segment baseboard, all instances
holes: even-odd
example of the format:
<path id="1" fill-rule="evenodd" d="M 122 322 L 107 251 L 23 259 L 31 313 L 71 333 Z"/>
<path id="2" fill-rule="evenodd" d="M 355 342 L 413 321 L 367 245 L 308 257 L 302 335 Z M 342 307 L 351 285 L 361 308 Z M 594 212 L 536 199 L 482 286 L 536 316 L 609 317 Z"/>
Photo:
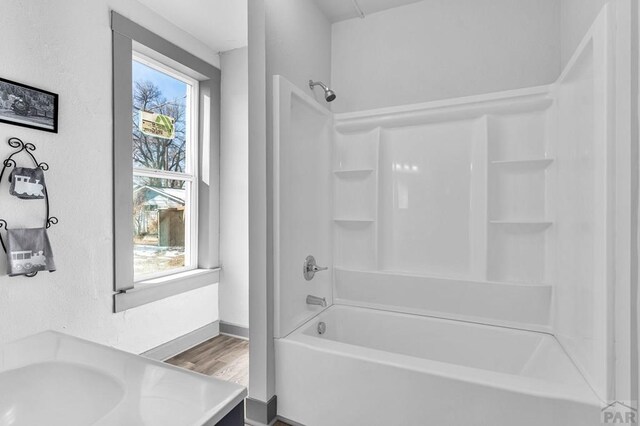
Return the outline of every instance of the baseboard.
<path id="1" fill-rule="evenodd" d="M 276 420 L 277 406 L 277 396 L 275 395 L 267 402 L 265 402 L 248 397 L 245 400 L 245 407 L 246 409 L 245 414 L 247 423 L 262 425 L 270 425 Z"/>
<path id="2" fill-rule="evenodd" d="M 294 421 L 285 417 L 279 415 L 275 417 L 277 418 L 276 419 L 288 424 L 292 426 L 306 426 L 302 424 Z"/>
<path id="3" fill-rule="evenodd" d="M 245 327 L 223 321 L 220 321 L 220 333 L 237 337 L 245 339 L 249 339 L 249 328 Z"/>
<path id="4" fill-rule="evenodd" d="M 245 426 L 272 426 L 276 424 L 279 420 L 280 419 L 276 416 L 277 417 L 273 419 L 271 423 L 268 424 L 268 425 L 251 420 L 245 417 L 244 422 L 245 422 Z"/>
<path id="5" fill-rule="evenodd" d="M 163 361 L 170 358 L 220 334 L 220 326 L 219 321 L 215 321 L 200 328 L 170 341 L 142 353 L 141 355 L 153 359 Z"/>

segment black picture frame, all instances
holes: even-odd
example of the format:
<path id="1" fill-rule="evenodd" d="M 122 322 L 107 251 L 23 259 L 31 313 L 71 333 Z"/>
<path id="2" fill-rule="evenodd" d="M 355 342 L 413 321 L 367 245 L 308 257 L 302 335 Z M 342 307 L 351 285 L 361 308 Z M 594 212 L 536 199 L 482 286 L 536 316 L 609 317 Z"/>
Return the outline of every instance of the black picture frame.
<path id="1" fill-rule="evenodd" d="M 58 111 L 59 95 L 51 92 L 6 79 L 0 78 L 0 123 L 9 124 L 54 133 L 58 133 Z"/>

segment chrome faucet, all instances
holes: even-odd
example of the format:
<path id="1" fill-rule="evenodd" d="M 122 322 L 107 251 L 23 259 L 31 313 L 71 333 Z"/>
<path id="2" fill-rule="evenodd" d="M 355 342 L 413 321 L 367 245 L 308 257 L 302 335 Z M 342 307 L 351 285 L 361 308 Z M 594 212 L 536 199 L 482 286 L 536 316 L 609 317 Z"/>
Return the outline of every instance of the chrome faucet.
<path id="1" fill-rule="evenodd" d="M 328 267 L 322 267 L 317 265 L 315 258 L 310 254 L 305 260 L 303 267 L 303 272 L 304 278 L 308 281 L 312 280 L 316 272 L 324 271 L 328 269 Z"/>
<path id="2" fill-rule="evenodd" d="M 328 306 L 327 305 L 326 299 L 311 295 L 307 295 L 306 299 L 306 303 L 310 305 L 318 305 L 324 307 Z"/>

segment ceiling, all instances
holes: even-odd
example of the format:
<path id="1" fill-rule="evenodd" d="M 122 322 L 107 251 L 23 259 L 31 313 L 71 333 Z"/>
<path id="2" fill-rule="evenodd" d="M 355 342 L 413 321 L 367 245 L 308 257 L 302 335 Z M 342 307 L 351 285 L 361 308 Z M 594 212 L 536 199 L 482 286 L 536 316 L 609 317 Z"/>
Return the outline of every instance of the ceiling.
<path id="1" fill-rule="evenodd" d="M 184 0 L 180 1 L 170 0 L 138 0 L 143 4 L 177 26 L 183 29 L 207 45 L 216 52 L 222 52 L 247 45 L 247 1 L 237 0 Z"/>
<path id="2" fill-rule="evenodd" d="M 314 0 L 318 6 L 332 23 L 348 19 L 359 17 L 365 17 L 370 14 L 417 2 L 422 0 Z"/>
<path id="3" fill-rule="evenodd" d="M 247 46 L 247 1 L 243 0 L 138 0 L 143 4 L 177 26 L 183 29 L 206 44 L 216 52 L 222 52 L 241 47 Z M 318 6 L 332 23 L 348 19 L 366 16 L 370 14 L 416 2 L 422 0 L 314 0 Z"/>

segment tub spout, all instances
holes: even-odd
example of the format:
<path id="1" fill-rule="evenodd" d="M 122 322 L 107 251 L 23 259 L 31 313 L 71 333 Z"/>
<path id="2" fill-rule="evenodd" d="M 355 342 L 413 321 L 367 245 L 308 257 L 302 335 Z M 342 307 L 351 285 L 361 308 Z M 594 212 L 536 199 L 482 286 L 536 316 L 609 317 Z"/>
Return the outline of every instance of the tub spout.
<path id="1" fill-rule="evenodd" d="M 327 305 L 326 299 L 311 295 L 308 295 L 306 299 L 306 303 L 310 305 L 318 305 L 324 307 L 328 306 Z"/>

